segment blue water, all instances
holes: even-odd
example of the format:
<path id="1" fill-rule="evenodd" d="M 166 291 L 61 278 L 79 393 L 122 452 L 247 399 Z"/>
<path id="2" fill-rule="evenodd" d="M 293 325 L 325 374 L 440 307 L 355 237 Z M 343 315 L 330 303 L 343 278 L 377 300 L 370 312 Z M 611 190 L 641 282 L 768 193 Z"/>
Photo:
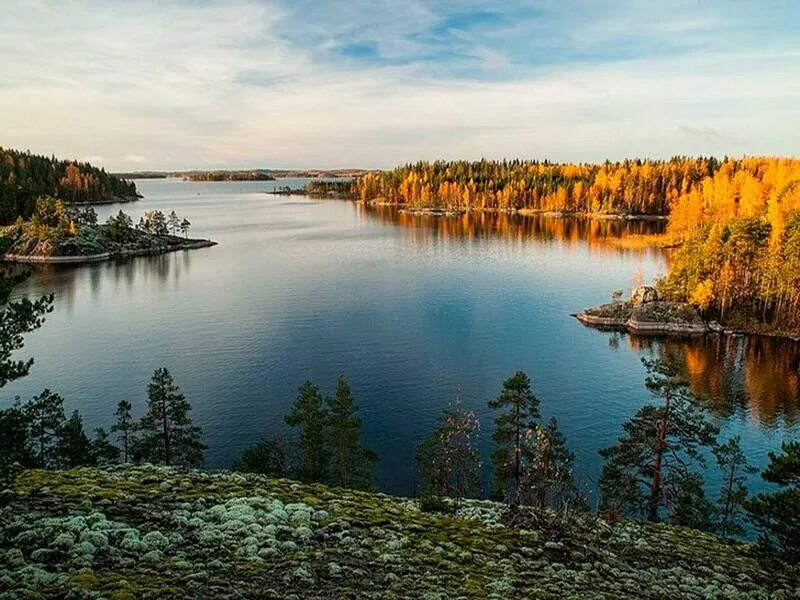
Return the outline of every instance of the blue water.
<path id="1" fill-rule="evenodd" d="M 365 443 L 381 456 L 376 468 L 377 486 L 392 493 L 414 492 L 414 445 L 430 432 L 440 411 L 461 387 L 465 404 L 481 416 L 481 450 L 488 458 L 493 418 L 485 403 L 499 391 L 502 380 L 521 368 L 532 377 L 544 417 L 556 416 L 578 461 L 580 481 L 591 488 L 602 466 L 596 450 L 615 441 L 622 423 L 647 401 L 641 355 L 663 353 L 665 345 L 584 328 L 568 314 L 607 299 L 613 289 L 629 290 L 634 280 L 650 281 L 668 268 L 664 253 L 623 251 L 608 245 L 606 238 L 658 228 L 658 224 L 633 224 L 490 215 L 451 218 L 413 217 L 387 209 L 370 209 L 348 202 L 264 194 L 273 185 L 302 185 L 303 181 L 217 183 L 150 180 L 137 183 L 145 198 L 133 204 L 100 207 L 101 219 L 121 208 L 137 219 L 147 209 L 175 210 L 193 223 L 191 234 L 219 241 L 213 248 L 83 267 L 43 267 L 17 292 L 22 293 L 56 292 L 55 310 L 43 328 L 29 336 L 22 355 L 37 359 L 29 377 L 5 387 L 2 406 L 50 387 L 65 396 L 67 410 L 80 409 L 88 427 L 110 426 L 117 401 L 126 397 L 141 414 L 152 370 L 167 365 L 192 404 L 194 419 L 204 428 L 208 466 L 227 467 L 245 446 L 265 436 L 290 433 L 283 421 L 299 385 L 309 377 L 330 393 L 339 374 L 347 375 L 362 410 Z M 798 346 L 742 339 L 669 343 L 667 351 L 686 356 L 696 390 L 711 393 L 711 405 L 725 435 L 740 434 L 750 459 L 760 466 L 784 438 L 798 435 Z"/>

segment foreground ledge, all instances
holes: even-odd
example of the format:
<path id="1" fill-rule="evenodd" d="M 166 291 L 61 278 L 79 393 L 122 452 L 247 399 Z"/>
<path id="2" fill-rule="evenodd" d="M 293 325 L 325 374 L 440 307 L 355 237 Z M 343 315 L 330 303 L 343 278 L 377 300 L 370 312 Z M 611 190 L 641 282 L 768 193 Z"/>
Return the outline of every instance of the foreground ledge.
<path id="1" fill-rule="evenodd" d="M 0 509 L 0 596 L 19 597 L 130 598 L 541 598 L 788 598 L 797 592 L 797 567 L 777 561 L 764 563 L 752 545 L 738 543 L 724 544 L 711 534 L 663 524 L 608 523 L 591 513 L 558 513 L 521 508 L 512 512 L 504 504 L 470 499 L 444 512 L 423 512 L 416 500 L 232 472 L 183 471 L 142 465 L 138 466 L 24 472 L 0 496 L 6 506 Z"/>

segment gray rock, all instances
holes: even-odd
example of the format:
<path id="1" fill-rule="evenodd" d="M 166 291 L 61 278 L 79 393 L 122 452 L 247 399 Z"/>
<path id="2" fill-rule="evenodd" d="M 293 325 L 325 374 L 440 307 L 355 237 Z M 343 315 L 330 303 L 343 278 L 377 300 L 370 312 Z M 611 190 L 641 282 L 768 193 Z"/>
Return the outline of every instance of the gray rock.
<path id="1" fill-rule="evenodd" d="M 649 286 L 638 286 L 632 290 L 630 301 L 630 303 L 634 305 L 645 304 L 651 302 L 659 301 L 658 291 L 653 287 Z"/>

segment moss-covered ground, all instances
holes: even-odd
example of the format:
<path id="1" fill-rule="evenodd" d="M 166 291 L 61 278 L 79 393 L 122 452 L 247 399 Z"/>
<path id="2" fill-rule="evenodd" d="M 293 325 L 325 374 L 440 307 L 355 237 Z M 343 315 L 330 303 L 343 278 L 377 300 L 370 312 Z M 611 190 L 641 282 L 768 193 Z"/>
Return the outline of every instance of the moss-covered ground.
<path id="1" fill-rule="evenodd" d="M 227 472 L 179 471 L 149 465 L 63 471 L 26 471 L 3 493 L 0 514 L 0 597 L 19 598 L 399 598 L 788 598 L 800 597 L 797 568 L 762 558 L 752 546 L 724 544 L 706 533 L 664 525 L 608 524 L 588 514 L 566 518 L 550 513 L 510 513 L 501 505 L 484 501 L 467 501 L 453 514 L 421 512 L 414 500 Z"/>

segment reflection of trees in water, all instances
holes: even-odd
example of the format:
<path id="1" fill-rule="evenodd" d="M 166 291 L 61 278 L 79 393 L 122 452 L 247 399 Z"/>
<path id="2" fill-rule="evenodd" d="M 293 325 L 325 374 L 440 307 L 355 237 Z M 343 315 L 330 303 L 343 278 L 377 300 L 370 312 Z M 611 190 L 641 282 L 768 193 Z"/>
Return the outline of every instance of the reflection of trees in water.
<path id="1" fill-rule="evenodd" d="M 790 426 L 800 422 L 800 344 L 789 340 L 760 336 L 708 336 L 684 340 L 629 337 L 631 347 L 638 349 L 649 349 L 664 358 L 673 359 L 683 366 L 693 392 L 707 398 L 713 411 L 721 416 L 727 416 L 739 410 L 746 410 L 752 420 L 763 426 L 770 427 L 781 421 Z"/>
<path id="2" fill-rule="evenodd" d="M 664 221 L 604 219 L 484 212 L 478 211 L 452 216 L 416 214 L 402 212 L 390 206 L 359 205 L 359 210 L 370 217 L 407 229 L 417 242 L 426 242 L 448 237 L 476 240 L 502 237 L 513 240 L 536 242 L 557 242 L 569 244 L 584 244 L 599 250 L 618 253 L 632 251 L 609 243 L 609 240 L 618 239 L 631 235 L 646 235 L 664 233 L 666 226 Z"/>
<path id="3" fill-rule="evenodd" d="M 137 257 L 80 266 L 37 265 L 33 270 L 33 276 L 22 285 L 15 289 L 16 293 L 34 295 L 53 291 L 56 296 L 56 310 L 66 310 L 69 314 L 74 307 L 76 294 L 82 289 L 88 289 L 93 300 L 99 298 L 104 286 L 111 285 L 113 289 L 131 291 L 138 284 L 164 286 L 172 276 L 173 284 L 178 282 L 181 277 L 189 273 L 191 265 L 190 251 L 149 256 Z"/>

